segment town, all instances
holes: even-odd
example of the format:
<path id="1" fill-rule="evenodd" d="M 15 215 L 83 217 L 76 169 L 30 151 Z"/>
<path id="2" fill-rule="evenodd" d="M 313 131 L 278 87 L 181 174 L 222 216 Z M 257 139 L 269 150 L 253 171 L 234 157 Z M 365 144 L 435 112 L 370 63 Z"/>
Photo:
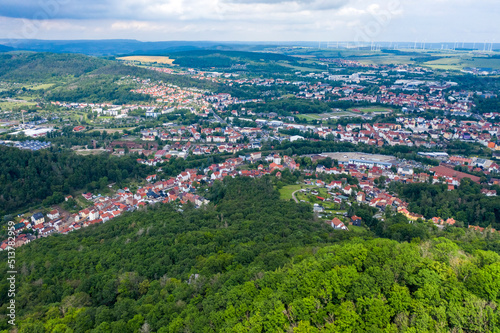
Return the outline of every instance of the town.
<path id="1" fill-rule="evenodd" d="M 129 76 L 120 77 L 120 84 L 132 84 L 136 87 L 129 92 L 150 98 L 150 103 L 113 104 L 56 100 L 27 112 L 2 111 L 0 115 L 3 137 L 0 144 L 30 150 L 69 148 L 80 155 L 106 153 L 116 156 L 135 155 L 136 163 L 155 168 L 157 172 L 143 179 L 135 188 L 114 188 L 102 196 L 98 191 L 78 193 L 84 200 L 78 203 L 78 212 L 70 212 L 57 205 L 19 214 L 15 219 L 16 247 L 55 233 L 64 234 L 93 224 L 106 223 L 116 217 L 158 203 L 174 203 L 180 208 L 187 203 L 200 207 L 209 203 L 204 192 L 216 181 L 238 176 L 261 177 L 268 175 L 280 179 L 285 169 L 301 179 L 290 187 L 301 186 L 299 194 L 288 199 L 311 204 L 315 213 L 336 229 L 348 229 L 349 225 L 362 226 L 362 218 L 345 213 L 346 206 L 367 205 L 382 213 L 389 210 L 402 214 L 411 223 L 427 220 L 439 226 L 456 225 L 481 230 L 485 228 L 446 216 L 425 216 L 411 211 L 409 204 L 388 188 L 390 183 L 410 184 L 415 183 L 444 184 L 453 192 L 465 178 L 480 185 L 483 196 L 496 196 L 496 188 L 500 183 L 499 166 L 496 161 L 499 156 L 500 112 L 474 113 L 477 101 L 499 98 L 494 92 L 465 89 L 460 83 L 442 79 L 442 72 L 425 67 L 409 65 L 367 65 L 354 61 L 321 57 L 316 65 L 327 65 L 328 71 L 296 72 L 269 78 L 260 78 L 247 71 L 245 66 L 233 66 L 229 72 L 206 71 L 189 68 L 146 67 L 148 71 L 215 83 L 231 89 L 259 88 L 252 98 L 238 98 L 230 94 Z M 204 159 L 196 168 L 186 168 L 175 176 L 162 171 L 169 163 L 178 159 Z M 294 146 L 323 143 L 313 154 L 293 153 Z M 331 150 L 328 145 L 341 147 L 346 144 L 352 149 L 346 152 Z M 326 159 L 335 165 L 326 167 L 320 163 Z M 63 200 L 73 202 L 74 198 L 68 194 Z M 220 158 L 220 163 L 209 163 L 215 157 Z M 8 247 L 4 240 L 0 249 Z M 335 177 L 326 183 L 325 177 Z M 306 165 L 299 162 L 309 159 Z M 341 74 L 348 69 L 351 74 Z M 414 152 L 408 155 L 404 149 Z"/>

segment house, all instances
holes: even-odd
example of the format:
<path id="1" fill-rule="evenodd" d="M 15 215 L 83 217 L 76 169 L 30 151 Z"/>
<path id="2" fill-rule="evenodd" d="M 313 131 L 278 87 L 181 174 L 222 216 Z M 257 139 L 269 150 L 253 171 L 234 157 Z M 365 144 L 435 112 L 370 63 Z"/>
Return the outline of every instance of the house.
<path id="1" fill-rule="evenodd" d="M 91 210 L 93 211 L 90 211 L 89 216 L 89 220 L 97 220 L 99 217 L 99 212 L 95 210 Z"/>
<path id="2" fill-rule="evenodd" d="M 498 195 L 497 194 L 496 190 L 481 189 L 481 193 L 489 197 L 494 196 Z"/>
<path id="3" fill-rule="evenodd" d="M 355 215 L 351 217 L 352 225 L 357 226 L 361 226 L 362 219 L 359 217 Z"/>
<path id="4" fill-rule="evenodd" d="M 408 167 L 399 167 L 397 170 L 398 174 L 405 175 L 405 176 L 409 176 L 413 175 L 414 171 L 412 168 Z"/>
<path id="5" fill-rule="evenodd" d="M 53 210 L 47 214 L 47 216 L 50 220 L 54 220 L 59 218 L 60 216 L 60 215 L 57 209 Z"/>
<path id="6" fill-rule="evenodd" d="M 148 182 L 152 182 L 152 181 L 156 180 L 157 175 L 155 173 L 154 175 L 150 175 L 146 177 L 146 181 Z"/>
<path id="7" fill-rule="evenodd" d="M 86 200 L 90 200 L 92 199 L 92 195 L 89 191 L 89 193 L 82 193 L 82 195 Z"/>
<path id="8" fill-rule="evenodd" d="M 45 221 L 43 214 L 39 212 L 40 213 L 35 213 L 31 218 L 32 223 L 34 223 L 36 225 L 43 224 Z"/>
<path id="9" fill-rule="evenodd" d="M 331 228 L 333 228 L 337 230 L 348 230 L 344 223 L 337 218 L 334 218 L 333 220 L 328 223 L 333 227 Z"/>
<path id="10" fill-rule="evenodd" d="M 314 212 L 318 212 L 319 213 L 324 211 L 324 207 L 321 206 L 317 204 L 314 204 L 313 209 Z"/>
<path id="11" fill-rule="evenodd" d="M 356 198 L 357 202 L 364 202 L 366 198 L 366 197 L 365 193 L 360 191 L 359 193 L 358 191 Z"/>

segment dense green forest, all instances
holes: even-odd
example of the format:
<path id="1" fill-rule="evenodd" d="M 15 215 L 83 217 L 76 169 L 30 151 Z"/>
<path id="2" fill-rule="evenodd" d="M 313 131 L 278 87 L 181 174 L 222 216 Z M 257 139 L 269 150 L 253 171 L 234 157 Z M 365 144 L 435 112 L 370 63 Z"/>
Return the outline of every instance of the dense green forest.
<path id="1" fill-rule="evenodd" d="M 456 228 L 434 231 L 428 237 L 401 243 L 394 240 L 375 238 L 371 232 L 357 233 L 332 230 L 330 226 L 314 218 L 310 206 L 281 200 L 269 177 L 255 180 L 245 178 L 227 179 L 214 185 L 208 195 L 214 204 L 200 210 L 186 205 L 181 212 L 168 205 L 152 206 L 138 213 L 129 213 L 110 222 L 66 235 L 57 235 L 36 241 L 17 250 L 18 288 L 16 299 L 19 332 L 320 332 L 498 332 L 500 316 L 497 310 L 500 293 L 500 284 L 495 277 L 500 273 L 500 255 L 487 249 L 500 249 L 499 236 L 488 233 L 482 235 Z M 8 283 L 3 269 L 0 275 L 1 312 L 5 315 Z M 5 320 L 1 320 L 0 329 L 9 329 Z M 5 254 L 0 253 L 1 260 L 5 261 Z"/>
<path id="2" fill-rule="evenodd" d="M 252 109 L 255 113 L 266 112 L 274 112 L 279 114 L 288 116 L 296 113 L 297 111 L 301 114 L 306 113 L 324 113 L 331 112 L 331 108 L 324 102 L 316 100 L 313 101 L 296 98 L 288 98 L 286 99 L 276 100 L 265 103 L 249 103 L 245 104 L 245 108 Z"/>
<path id="3" fill-rule="evenodd" d="M 38 82 L 68 76 L 80 76 L 105 66 L 111 62 L 109 61 L 93 57 L 75 54 L 32 53 L 4 53 L 0 54 L 0 80 L 10 80 L 18 82 L 22 82 L 33 81 Z"/>
<path id="4" fill-rule="evenodd" d="M 49 101 L 79 102 L 94 103 L 98 103 L 109 102 L 115 104 L 121 105 L 134 102 L 147 102 L 151 100 L 150 96 L 145 94 L 141 94 L 130 92 L 135 86 L 128 84 L 117 84 L 118 78 L 114 77 L 98 76 L 100 77 L 87 77 L 69 85 L 63 85 L 58 88 L 50 90 L 44 97 Z"/>
<path id="5" fill-rule="evenodd" d="M 434 185 L 426 183 L 402 184 L 394 184 L 394 189 L 401 198 L 409 202 L 409 210 L 422 215 L 429 219 L 433 217 L 449 218 L 453 218 L 461 222 L 467 227 L 468 224 L 484 227 L 491 226 L 495 228 L 500 228 L 500 197 L 488 197 L 480 193 L 481 186 L 466 178 L 461 181 L 460 186 L 455 190 L 449 192 L 446 184 L 438 184 Z"/>
<path id="6" fill-rule="evenodd" d="M 47 205 L 58 203 L 64 200 L 63 194 L 70 194 L 77 190 L 103 188 L 107 186 L 109 182 L 120 182 L 132 177 L 145 177 L 152 168 L 136 163 L 133 156 L 116 157 L 105 154 L 89 156 L 82 156 L 69 152 L 54 152 L 47 150 L 33 152 L 10 147 L 0 146 L 0 215 L 11 213 L 19 209 L 43 203 Z"/>
<path id="7" fill-rule="evenodd" d="M 476 100 L 476 105 L 475 111 L 480 114 L 494 112 L 499 112 L 500 108 L 500 99 L 499 97 L 495 97 L 493 98 L 480 98 Z"/>

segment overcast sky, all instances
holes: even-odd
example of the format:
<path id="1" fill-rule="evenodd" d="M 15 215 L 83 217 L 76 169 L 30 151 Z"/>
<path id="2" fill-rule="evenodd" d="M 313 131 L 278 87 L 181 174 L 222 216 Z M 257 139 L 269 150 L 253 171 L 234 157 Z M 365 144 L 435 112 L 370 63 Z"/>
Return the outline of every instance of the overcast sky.
<path id="1" fill-rule="evenodd" d="M 0 0 L 0 38 L 69 39 L 136 39 L 144 41 L 190 40 L 231 41 L 385 41 L 468 42 L 500 42 L 500 7 L 499 0 L 277 0 L 67 0 Z"/>

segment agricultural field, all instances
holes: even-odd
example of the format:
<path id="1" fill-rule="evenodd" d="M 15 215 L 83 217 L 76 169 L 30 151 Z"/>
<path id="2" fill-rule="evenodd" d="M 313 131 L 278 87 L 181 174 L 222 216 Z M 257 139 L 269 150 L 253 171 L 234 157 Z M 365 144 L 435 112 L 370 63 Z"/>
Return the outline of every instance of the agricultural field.
<path id="1" fill-rule="evenodd" d="M 172 65 L 172 64 L 175 59 L 172 59 L 166 56 L 125 56 L 127 57 L 122 57 L 116 58 L 120 60 L 131 61 L 132 61 L 144 63 L 152 63 L 165 64 Z"/>
<path id="2" fill-rule="evenodd" d="M 431 61 L 425 62 L 423 65 L 436 69 L 447 70 L 461 70 L 465 67 L 476 67 L 480 68 L 483 67 L 495 69 L 500 69 L 500 59 L 490 58 L 482 56 L 477 56 L 469 54 L 465 54 L 461 55 L 452 55 L 439 59 Z"/>

